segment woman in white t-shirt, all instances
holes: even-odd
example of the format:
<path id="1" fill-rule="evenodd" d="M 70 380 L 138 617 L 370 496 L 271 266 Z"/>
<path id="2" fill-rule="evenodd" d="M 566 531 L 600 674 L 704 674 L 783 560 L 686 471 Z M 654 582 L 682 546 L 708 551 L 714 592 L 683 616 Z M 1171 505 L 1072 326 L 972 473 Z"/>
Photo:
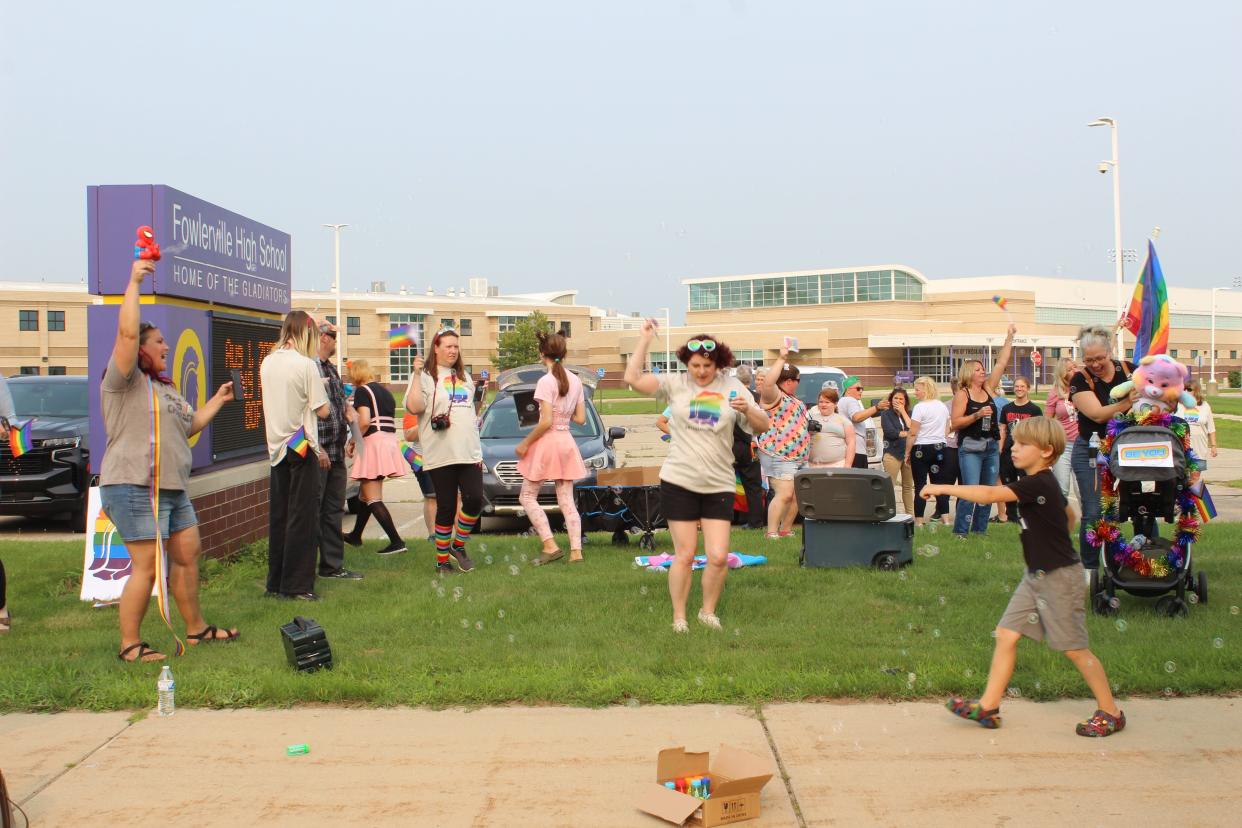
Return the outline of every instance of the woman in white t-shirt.
<path id="1" fill-rule="evenodd" d="M 709 334 L 700 334 L 681 346 L 676 355 L 687 371 L 657 375 L 644 372 L 648 349 L 657 325 L 650 319 L 642 324 L 639 342 L 627 365 L 624 380 L 632 388 L 668 404 L 672 410 L 669 423 L 672 438 L 669 452 L 661 468 L 661 509 L 667 520 L 676 555 L 668 573 L 674 632 L 687 634 L 686 606 L 691 586 L 692 565 L 701 526 L 707 561 L 702 580 L 703 600 L 697 619 L 710 629 L 722 629 L 715 611 L 726 579 L 735 482 L 733 447 L 735 423 L 750 434 L 766 432 L 770 421 L 744 386 L 722 370 L 735 364 L 730 348 Z"/>
<path id="2" fill-rule="evenodd" d="M 475 567 L 466 552 L 466 544 L 480 517 L 483 497 L 481 445 L 473 399 L 475 387 L 461 360 L 458 334 L 451 328 L 441 329 L 433 338 L 425 370 L 421 358 L 415 356 L 412 375 L 403 401 L 408 413 L 419 415 L 418 434 L 423 456 L 424 470 L 430 474 L 437 497 L 434 533 L 438 573 L 469 572 Z"/>
<path id="3" fill-rule="evenodd" d="M 546 514 L 538 502 L 538 492 L 545 481 L 554 481 L 557 501 L 564 518 L 570 552 L 569 563 L 583 562 L 580 517 L 574 502 L 573 483 L 588 474 L 579 449 L 570 429 L 570 423 L 584 424 L 586 420 L 582 383 L 578 376 L 564 368 L 562 361 L 568 352 L 565 338 L 561 333 L 551 334 L 540 332 L 537 336 L 540 355 L 548 371 L 536 384 L 534 398 L 539 404 L 540 420 L 514 450 L 519 460 L 517 468 L 523 478 L 519 501 L 543 545 L 542 555 L 533 563 L 538 566 L 564 558 L 564 552 L 557 547 Z"/>
<path id="4" fill-rule="evenodd" d="M 912 423 L 917 423 L 915 443 L 911 452 L 911 464 L 913 471 L 915 491 L 915 525 L 923 526 L 925 502 L 921 497 L 921 491 L 930 478 L 933 483 L 952 483 L 947 478 L 946 452 L 950 412 L 939 398 L 935 382 L 929 376 L 921 376 L 914 383 L 915 396 L 919 401 L 910 413 Z M 946 514 L 948 505 L 946 496 L 942 507 L 938 499 L 936 514 Z"/>
<path id="5" fill-rule="evenodd" d="M 1216 432 L 1211 405 L 1204 399 L 1202 386 L 1199 380 L 1194 380 L 1187 388 L 1196 400 L 1196 411 L 1188 411 L 1180 404 L 1176 414 L 1188 421 L 1192 449 L 1203 461 L 1217 457 Z"/>
<path id="6" fill-rule="evenodd" d="M 808 465 L 813 468 L 849 467 L 853 460 L 856 435 L 853 425 L 844 415 L 836 410 L 840 395 L 834 386 L 826 385 L 820 391 L 817 405 L 808 411 L 808 419 L 818 425 L 808 425 L 811 432 L 811 444 Z"/>

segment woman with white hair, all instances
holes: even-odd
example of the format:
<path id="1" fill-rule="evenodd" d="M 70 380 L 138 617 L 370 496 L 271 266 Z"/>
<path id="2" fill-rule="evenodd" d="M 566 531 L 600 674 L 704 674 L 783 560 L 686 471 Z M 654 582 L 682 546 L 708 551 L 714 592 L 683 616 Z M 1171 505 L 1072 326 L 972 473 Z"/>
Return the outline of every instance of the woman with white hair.
<path id="1" fill-rule="evenodd" d="M 1077 414 L 1073 404 L 1069 397 L 1069 382 L 1077 370 L 1077 364 L 1071 356 L 1065 356 L 1060 359 L 1054 371 L 1053 383 L 1048 393 L 1044 408 L 1045 416 L 1056 419 L 1064 429 L 1066 437 L 1066 445 L 1072 447 L 1078 436 Z M 1071 464 L 1071 451 L 1064 451 L 1054 465 L 1053 472 L 1060 485 L 1063 495 L 1068 499 L 1075 484 Z"/>
<path id="2" fill-rule="evenodd" d="M 1084 568 L 1088 571 L 1099 568 L 1099 549 L 1086 543 L 1086 533 L 1100 518 L 1100 495 L 1097 460 L 1099 442 L 1106 432 L 1107 424 L 1114 416 L 1129 411 L 1139 392 L 1133 390 L 1129 396 L 1115 402 L 1110 399 L 1110 390 L 1126 381 L 1135 368 L 1132 363 L 1113 359 L 1114 343 L 1112 331 L 1102 326 L 1089 326 L 1081 329 L 1078 336 L 1079 352 L 1084 366 L 1071 377 L 1068 393 L 1077 413 L 1078 435 L 1072 446 L 1071 465 L 1078 488 L 1082 509 L 1079 530 L 1080 553 Z"/>

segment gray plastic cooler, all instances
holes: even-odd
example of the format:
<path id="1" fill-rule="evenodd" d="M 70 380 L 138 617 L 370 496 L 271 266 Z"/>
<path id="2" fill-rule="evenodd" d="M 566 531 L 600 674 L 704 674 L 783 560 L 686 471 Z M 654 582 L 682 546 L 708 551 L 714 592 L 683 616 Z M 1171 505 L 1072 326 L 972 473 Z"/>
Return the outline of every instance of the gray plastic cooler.
<path id="1" fill-rule="evenodd" d="M 803 526 L 803 546 L 801 560 L 802 566 L 837 568 L 855 566 L 876 567 L 880 569 L 891 570 L 913 563 L 914 524 L 912 515 L 901 514 L 884 521 L 868 522 L 805 519 Z"/>

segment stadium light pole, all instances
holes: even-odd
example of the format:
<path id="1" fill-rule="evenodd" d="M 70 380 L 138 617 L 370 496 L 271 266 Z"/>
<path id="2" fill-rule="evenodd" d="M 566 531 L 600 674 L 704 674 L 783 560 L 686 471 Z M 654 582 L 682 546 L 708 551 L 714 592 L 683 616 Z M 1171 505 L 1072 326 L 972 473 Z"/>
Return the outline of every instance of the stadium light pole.
<path id="1" fill-rule="evenodd" d="M 1242 288 L 1242 276 L 1234 276 L 1231 287 L 1212 287 L 1211 292 L 1211 326 L 1210 349 L 1210 384 L 1214 389 L 1216 385 L 1216 329 L 1217 307 L 1217 292 L 1224 290 L 1234 290 Z"/>
<path id="2" fill-rule="evenodd" d="M 665 370 L 669 370 L 672 364 L 671 343 L 671 312 L 669 307 L 659 308 L 664 312 L 666 339 L 665 364 Z"/>
<path id="3" fill-rule="evenodd" d="M 345 224 L 323 224 L 324 227 L 334 231 L 334 273 L 335 315 L 338 338 L 338 344 L 336 350 L 336 359 L 338 375 L 342 372 L 343 355 L 346 339 L 345 327 L 341 323 L 340 257 L 340 230 L 351 225 Z"/>
<path id="4" fill-rule="evenodd" d="M 1122 287 L 1124 279 L 1124 253 L 1122 247 L 1119 172 L 1118 139 L 1118 129 L 1116 119 L 1109 117 L 1101 117 L 1089 123 L 1087 127 L 1109 126 L 1111 135 L 1111 159 L 1100 162 L 1097 168 L 1100 173 L 1113 172 L 1114 245 L 1115 249 L 1115 311 L 1120 319 L 1122 304 Z M 1119 329 L 1116 339 L 1117 359 L 1124 359 L 1124 331 Z"/>

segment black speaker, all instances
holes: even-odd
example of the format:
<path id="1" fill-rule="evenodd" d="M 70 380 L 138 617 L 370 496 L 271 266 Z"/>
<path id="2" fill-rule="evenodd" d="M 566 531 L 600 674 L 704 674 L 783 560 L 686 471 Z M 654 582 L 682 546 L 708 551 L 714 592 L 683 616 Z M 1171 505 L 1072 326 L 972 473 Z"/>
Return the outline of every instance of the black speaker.
<path id="1" fill-rule="evenodd" d="M 332 655 L 325 631 L 314 620 L 298 616 L 291 623 L 282 625 L 280 629 L 288 661 L 295 670 L 308 672 L 323 668 L 332 668 Z"/>
<path id="2" fill-rule="evenodd" d="M 794 486 L 799 512 L 805 520 L 821 520 L 873 522 L 887 521 L 897 515 L 894 487 L 891 479 L 883 470 L 843 468 L 806 468 L 795 473 Z"/>

